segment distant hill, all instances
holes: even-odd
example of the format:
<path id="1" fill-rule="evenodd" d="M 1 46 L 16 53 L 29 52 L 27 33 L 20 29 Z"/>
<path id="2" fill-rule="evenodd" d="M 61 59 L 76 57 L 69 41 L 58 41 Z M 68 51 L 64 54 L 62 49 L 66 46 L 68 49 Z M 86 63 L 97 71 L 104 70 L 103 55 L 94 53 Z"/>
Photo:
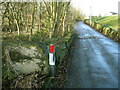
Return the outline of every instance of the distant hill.
<path id="1" fill-rule="evenodd" d="M 114 15 L 112 16 L 97 17 L 94 17 L 93 20 L 94 20 L 98 23 L 100 23 L 108 26 L 116 30 L 118 30 L 118 15 Z"/>

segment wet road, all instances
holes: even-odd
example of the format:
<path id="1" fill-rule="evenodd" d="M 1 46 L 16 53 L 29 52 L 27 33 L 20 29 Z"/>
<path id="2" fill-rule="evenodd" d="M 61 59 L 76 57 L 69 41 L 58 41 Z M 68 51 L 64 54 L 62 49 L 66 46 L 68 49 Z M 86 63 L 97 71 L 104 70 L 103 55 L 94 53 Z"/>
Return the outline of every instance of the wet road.
<path id="1" fill-rule="evenodd" d="M 76 30 L 77 38 L 74 44 L 74 47 L 72 51 L 72 58 L 71 63 L 68 70 L 67 75 L 68 80 L 66 82 L 64 87 L 67 88 L 118 88 L 118 44 L 112 40 L 111 40 L 108 38 L 107 38 L 82 22 L 80 22 L 76 24 Z"/>

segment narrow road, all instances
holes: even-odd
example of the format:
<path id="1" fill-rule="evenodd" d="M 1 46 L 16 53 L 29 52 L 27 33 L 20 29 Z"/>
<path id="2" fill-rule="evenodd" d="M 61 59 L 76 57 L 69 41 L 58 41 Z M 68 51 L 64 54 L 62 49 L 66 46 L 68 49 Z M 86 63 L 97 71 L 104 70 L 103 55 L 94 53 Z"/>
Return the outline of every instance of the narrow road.
<path id="1" fill-rule="evenodd" d="M 74 44 L 74 47 L 72 51 L 72 58 L 71 63 L 69 67 L 69 69 L 67 73 L 67 80 L 64 87 L 67 88 L 118 88 L 118 51 L 118 44 L 112 40 L 95 31 L 95 30 L 82 22 L 78 22 L 76 25 L 76 30 L 77 38 Z"/>

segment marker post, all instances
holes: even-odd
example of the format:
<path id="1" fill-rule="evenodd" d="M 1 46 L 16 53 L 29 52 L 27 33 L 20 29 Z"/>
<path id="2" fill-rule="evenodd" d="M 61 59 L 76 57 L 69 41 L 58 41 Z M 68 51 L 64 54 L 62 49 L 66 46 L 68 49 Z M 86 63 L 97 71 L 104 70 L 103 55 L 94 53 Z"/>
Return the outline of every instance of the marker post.
<path id="1" fill-rule="evenodd" d="M 55 73 L 55 46 L 52 44 L 50 44 L 49 49 L 49 61 L 50 69 L 50 73 L 51 77 L 54 77 Z"/>

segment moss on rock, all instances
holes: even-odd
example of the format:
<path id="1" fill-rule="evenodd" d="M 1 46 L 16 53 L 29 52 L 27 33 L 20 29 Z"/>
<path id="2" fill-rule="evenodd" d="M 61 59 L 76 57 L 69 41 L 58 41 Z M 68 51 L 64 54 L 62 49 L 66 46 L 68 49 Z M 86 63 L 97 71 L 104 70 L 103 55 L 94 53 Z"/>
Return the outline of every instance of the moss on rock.
<path id="1" fill-rule="evenodd" d="M 10 44 L 5 46 L 5 48 L 7 48 L 8 49 L 11 61 L 9 62 L 12 62 L 14 64 L 14 68 L 17 69 L 18 73 L 27 74 L 34 73 L 32 72 L 38 71 L 44 74 L 48 73 L 48 57 L 44 53 L 42 48 L 36 44 L 22 44 L 19 43 L 15 44 Z M 7 59 L 6 56 L 5 59 Z"/>

